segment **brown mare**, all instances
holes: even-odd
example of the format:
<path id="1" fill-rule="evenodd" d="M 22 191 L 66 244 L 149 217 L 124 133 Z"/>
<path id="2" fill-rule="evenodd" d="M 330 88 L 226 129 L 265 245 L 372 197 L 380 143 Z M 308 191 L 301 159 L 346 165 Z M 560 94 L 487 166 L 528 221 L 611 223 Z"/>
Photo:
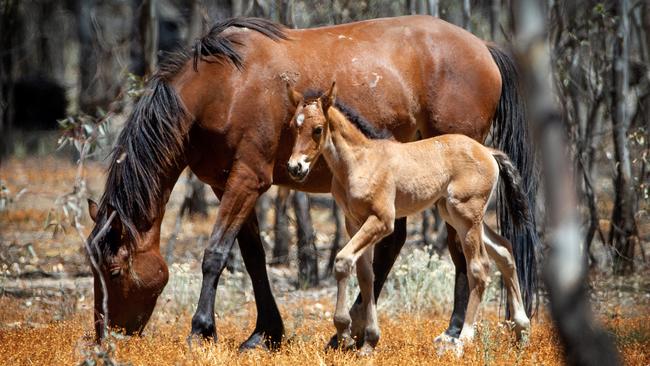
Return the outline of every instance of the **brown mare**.
<path id="1" fill-rule="evenodd" d="M 373 292 L 372 247 L 393 231 L 395 219 L 417 214 L 435 204 L 446 223 L 455 229 L 460 239 L 458 251 L 463 253 L 467 263 L 470 294 L 465 321 L 459 338 L 458 351 L 462 351 L 463 342 L 473 341 L 478 308 L 486 286 L 489 268 L 488 255 L 494 259 L 504 278 L 517 335 L 528 329 L 530 323 L 523 306 L 511 243 L 491 229 L 484 221 L 488 203 L 501 178 L 511 219 L 519 227 L 526 225 L 529 217 L 526 197 L 520 185 L 520 176 L 504 152 L 488 148 L 465 135 L 449 134 L 409 143 L 402 143 L 387 139 L 368 122 L 336 99 L 337 89 L 335 83 L 325 96 L 306 97 L 289 87 L 289 98 L 296 107 L 290 126 L 296 137 L 291 157 L 288 162 L 288 169 L 294 180 L 303 181 L 309 175 L 311 167 L 322 155 L 333 175 L 330 191 L 346 216 L 346 227 L 351 238 L 336 256 L 334 271 L 338 288 L 334 318 L 338 345 L 345 349 L 354 348 L 356 343 L 351 333 L 351 319 L 345 306 L 347 302 L 347 281 L 355 264 L 362 300 L 362 309 L 365 309 L 364 338 L 359 354 L 366 355 L 372 353 L 379 339 L 379 329 Z"/>
<path id="2" fill-rule="evenodd" d="M 216 339 L 214 312 L 216 286 L 236 238 L 251 279 L 256 300 L 257 322 L 252 334 L 241 347 L 278 346 L 283 334 L 283 323 L 269 285 L 263 248 L 253 208 L 258 197 L 273 184 L 311 192 L 330 192 L 331 175 L 325 163 L 315 165 L 308 179 L 298 184 L 289 177 L 286 165 L 294 139 L 287 126 L 294 109 L 286 96 L 287 81 L 301 91 L 308 86 L 325 90 L 332 79 L 340 80 L 339 95 L 379 128 L 388 130 L 398 141 L 413 141 L 419 133 L 424 138 L 446 133 L 460 133 L 483 142 L 494 120 L 493 139 L 512 158 L 526 180 L 531 199 L 534 195 L 529 146 L 512 60 L 503 52 L 458 27 L 429 16 L 414 16 L 358 22 L 344 25 L 292 31 L 262 19 L 230 19 L 217 24 L 194 45 L 192 52 L 179 52 L 161 64 L 132 113 L 118 139 L 100 204 L 90 206 L 96 225 L 89 237 L 93 238 L 114 210 L 118 215 L 108 235 L 99 241 L 101 273 L 108 283 L 108 317 L 110 326 L 123 328 L 127 333 L 141 333 L 169 276 L 159 249 L 161 222 L 169 195 L 182 170 L 188 166 L 202 181 L 210 185 L 221 202 L 218 217 L 204 253 L 202 267 L 203 279 L 199 301 L 192 322 L 191 335 Z M 534 230 L 517 231 L 506 221 L 500 221 L 506 237 L 513 243 L 524 299 L 529 311 L 535 282 L 534 254 L 527 245 L 535 236 Z M 394 232 L 379 243 L 373 266 L 376 277 L 374 291 L 377 297 L 406 237 L 406 219 L 397 219 Z M 457 270 L 453 313 L 446 335 L 459 337 L 469 296 L 465 260 L 455 245 L 448 245 Z M 100 338 L 103 318 L 99 274 L 95 273 L 95 330 Z M 360 296 L 351 311 L 353 322 L 361 317 Z M 449 226 L 448 243 L 456 242 L 455 231 Z"/>

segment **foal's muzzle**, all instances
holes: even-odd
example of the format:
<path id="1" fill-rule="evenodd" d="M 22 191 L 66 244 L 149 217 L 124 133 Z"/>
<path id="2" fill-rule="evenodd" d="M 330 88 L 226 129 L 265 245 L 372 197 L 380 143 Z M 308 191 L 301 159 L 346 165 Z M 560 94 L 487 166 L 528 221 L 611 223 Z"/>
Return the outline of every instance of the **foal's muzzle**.
<path id="1" fill-rule="evenodd" d="M 305 180 L 309 172 L 310 167 L 310 163 L 306 161 L 305 156 L 301 156 L 300 158 L 296 159 L 292 159 L 288 161 L 287 168 L 289 173 L 292 178 L 293 179 L 299 182 L 301 182 Z"/>

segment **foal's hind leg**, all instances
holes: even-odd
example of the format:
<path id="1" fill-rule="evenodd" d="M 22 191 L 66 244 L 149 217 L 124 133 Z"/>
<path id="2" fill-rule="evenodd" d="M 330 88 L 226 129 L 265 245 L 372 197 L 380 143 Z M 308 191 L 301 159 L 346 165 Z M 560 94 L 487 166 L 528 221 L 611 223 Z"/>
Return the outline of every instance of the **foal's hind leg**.
<path id="1" fill-rule="evenodd" d="M 472 224 L 461 240 L 463 249 L 467 263 L 467 271 L 470 292 L 465 320 L 459 339 L 463 341 L 469 341 L 473 340 L 475 331 L 474 327 L 478 313 L 479 306 L 482 300 L 483 294 L 486 287 L 489 268 L 489 264 L 487 258 L 487 253 L 483 244 L 482 237 L 482 228 L 480 223 L 476 224 Z"/>
<path id="2" fill-rule="evenodd" d="M 489 267 L 487 253 L 483 243 L 482 226 L 484 210 L 487 200 L 479 196 L 474 198 L 463 200 L 455 198 L 448 199 L 444 204 L 440 214 L 445 213 L 450 224 L 455 227 L 459 236 L 466 261 L 469 290 L 469 296 L 464 324 L 459 337 L 461 341 L 471 341 L 474 336 L 474 326 L 478 313 L 478 309 L 486 286 Z"/>
<path id="3" fill-rule="evenodd" d="M 513 256 L 511 243 L 506 239 L 492 230 L 485 222 L 483 225 L 483 238 L 489 256 L 496 262 L 497 266 L 503 277 L 508 295 L 510 309 L 513 315 L 513 320 L 515 324 L 515 330 L 519 340 L 522 336 L 522 332 L 528 330 L 530 326 L 530 321 L 526 314 L 521 295 L 514 257 Z"/>

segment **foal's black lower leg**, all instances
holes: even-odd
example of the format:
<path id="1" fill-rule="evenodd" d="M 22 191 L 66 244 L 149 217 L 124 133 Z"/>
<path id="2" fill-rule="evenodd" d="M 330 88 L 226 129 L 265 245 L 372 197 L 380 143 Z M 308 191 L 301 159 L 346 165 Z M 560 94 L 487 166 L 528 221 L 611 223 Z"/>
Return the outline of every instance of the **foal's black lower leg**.
<path id="1" fill-rule="evenodd" d="M 466 261 L 455 231 L 450 225 L 447 225 L 447 230 L 448 236 L 447 240 L 449 252 L 456 269 L 454 291 L 454 301 L 452 313 L 447 330 L 444 332 L 450 337 L 458 338 L 463 326 L 469 298 L 469 288 L 467 276 L 467 270 Z"/>
<path id="2" fill-rule="evenodd" d="M 374 252 L 373 266 L 374 278 L 374 291 L 375 299 L 377 300 L 390 271 L 396 260 L 398 255 L 404 244 L 407 236 L 406 217 L 395 220 L 393 233 L 383 239 L 375 245 Z M 363 312 L 361 308 L 362 300 L 361 294 L 359 294 L 356 299 L 350 312 L 352 314 Z M 334 348 L 338 348 L 337 338 L 335 334 L 328 343 L 328 347 Z M 363 333 L 355 335 L 358 348 L 363 344 Z M 352 319 L 353 323 L 353 329 L 358 328 L 363 329 L 363 327 L 355 327 L 354 323 L 356 319 L 353 315 Z"/>
<path id="3" fill-rule="evenodd" d="M 284 331 L 282 319 L 276 303 L 272 293 L 266 269 L 265 254 L 262 242 L 261 242 L 257 220 L 254 214 L 251 214 L 237 236 L 243 260 L 252 282 L 256 305 L 257 315 L 257 319 L 254 331 L 248 339 L 240 345 L 240 350 L 243 350 L 255 348 L 263 344 L 270 349 L 277 349 L 280 345 Z"/>

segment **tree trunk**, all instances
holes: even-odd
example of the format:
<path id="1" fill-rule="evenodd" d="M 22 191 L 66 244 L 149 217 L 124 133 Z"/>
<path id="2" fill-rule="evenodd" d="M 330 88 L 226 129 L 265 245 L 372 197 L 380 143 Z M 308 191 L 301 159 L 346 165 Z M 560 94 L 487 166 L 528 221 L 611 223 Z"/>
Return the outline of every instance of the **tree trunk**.
<path id="1" fill-rule="evenodd" d="M 565 151 L 567 144 L 565 127 L 554 100 L 553 93 L 548 77 L 551 73 L 551 60 L 547 50 L 546 17 L 539 2 L 534 0 L 520 0 L 513 3 L 517 33 L 517 56 L 522 66 L 530 114 L 529 118 L 535 129 L 542 163 L 547 215 L 549 250 L 544 270 L 544 278 L 549 295 L 551 314 L 558 329 L 567 363 L 573 365 L 618 365 L 620 361 L 616 348 L 607 334 L 595 324 L 585 282 L 586 272 L 584 252 L 581 248 L 581 235 L 578 215 L 576 211 L 575 184 Z"/>
<path id="2" fill-rule="evenodd" d="M 610 241 L 614 249 L 614 273 L 620 275 L 633 273 L 634 267 L 634 253 L 638 237 L 634 214 L 634 188 L 632 178 L 632 170 L 627 135 L 630 124 L 630 119 L 627 112 L 626 104 L 629 82 L 629 20 L 628 15 L 629 5 L 628 0 L 621 0 L 617 8 L 619 22 L 615 40 L 613 56 L 614 60 L 613 75 L 614 87 L 612 91 L 613 131 L 614 153 L 616 165 L 616 175 L 614 180 L 615 200 L 611 223 Z"/>
<path id="3" fill-rule="evenodd" d="M 429 10 L 429 14 L 435 17 L 439 17 L 439 7 L 438 0 L 428 0 Z"/>
<path id="4" fill-rule="evenodd" d="M 156 11 L 156 6 L 157 0 L 132 0 L 133 24 L 133 28 L 131 48 L 132 72 L 137 75 L 145 77 L 151 76 L 155 72 L 157 61 L 158 39 L 158 21 Z"/>
<path id="5" fill-rule="evenodd" d="M 281 0 L 280 6 L 281 22 L 289 28 L 295 28 L 294 11 L 294 0 Z"/>
<path id="6" fill-rule="evenodd" d="M 490 5 L 490 15 L 489 19 L 490 23 L 490 30 L 491 40 L 496 42 L 496 37 L 498 30 L 499 23 L 500 5 L 500 0 L 491 0 Z"/>
<path id="7" fill-rule="evenodd" d="M 471 26 L 471 7 L 470 0 L 464 0 L 463 3 L 463 9 L 462 13 L 463 23 L 463 28 L 471 32 L 472 31 Z"/>
<path id="8" fill-rule="evenodd" d="M 289 237 L 288 224 L 287 205 L 288 197 L 290 192 L 288 188 L 282 187 L 278 187 L 277 194 L 275 200 L 275 212 L 274 235 L 275 241 L 272 254 L 272 264 L 289 264 Z"/>
<path id="9" fill-rule="evenodd" d="M 4 155 L 9 153 L 11 141 L 11 131 L 13 123 L 13 91 L 14 77 L 13 73 L 14 53 L 14 36 L 18 15 L 18 0 L 8 0 L 0 2 L 0 106 L 0 161 Z"/>
<path id="10" fill-rule="evenodd" d="M 298 269 L 299 267 L 298 279 L 299 287 L 302 288 L 317 286 L 319 281 L 318 272 L 318 255 L 315 243 L 315 238 L 310 211 L 309 197 L 303 192 L 295 191 L 292 198 L 295 213 L 298 238 Z"/>

